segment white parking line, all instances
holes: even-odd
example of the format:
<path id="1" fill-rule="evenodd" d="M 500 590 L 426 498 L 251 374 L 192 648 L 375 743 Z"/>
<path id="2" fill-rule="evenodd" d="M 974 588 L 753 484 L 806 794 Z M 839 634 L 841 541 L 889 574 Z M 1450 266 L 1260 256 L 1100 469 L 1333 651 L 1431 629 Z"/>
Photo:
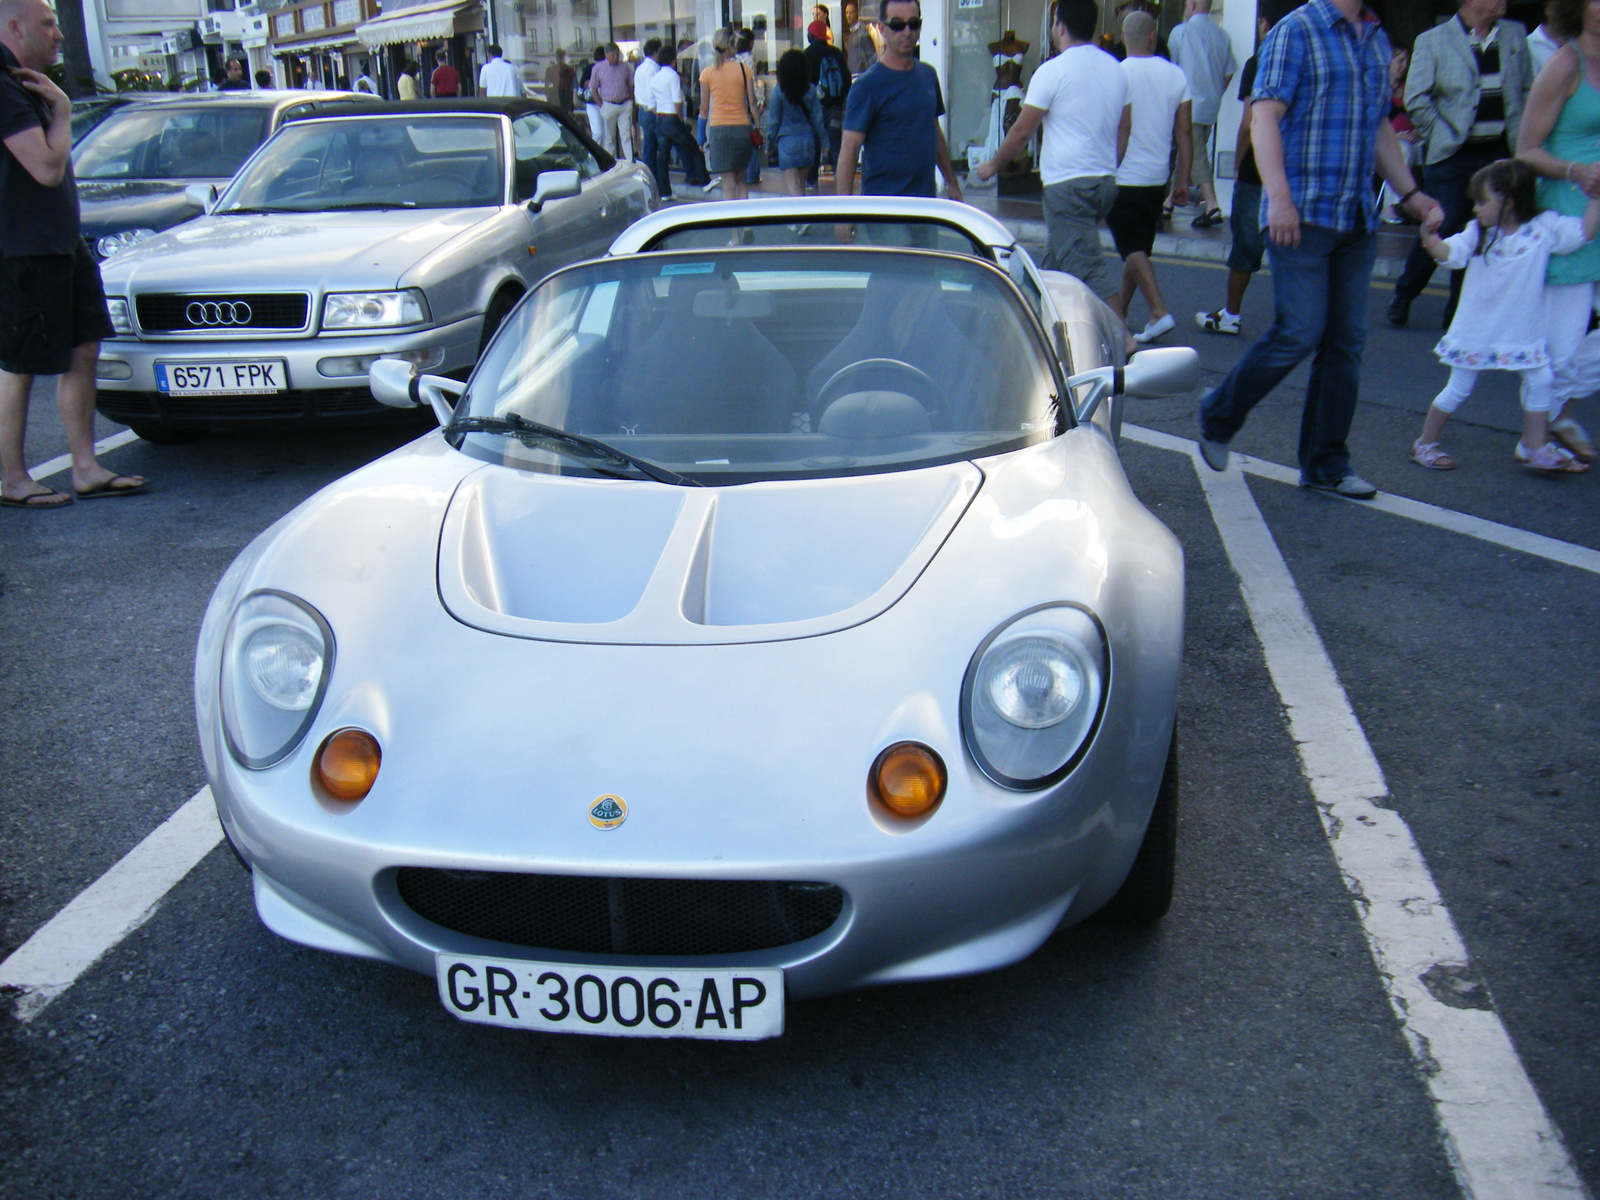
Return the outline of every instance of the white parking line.
<path id="1" fill-rule="evenodd" d="M 30 468 L 30 474 L 36 480 L 41 480 L 66 469 L 72 464 L 70 454 L 63 454 Z M 126 444 L 139 440 L 134 431 L 126 429 L 95 443 L 94 450 L 97 457 Z"/>
<path id="2" fill-rule="evenodd" d="M 1237 466 L 1219 474 L 1202 465 L 1194 442 L 1185 442 L 1243 594 L 1325 830 L 1392 1006 L 1431 1096 L 1457 1180 L 1469 1200 L 1551 1200 L 1589 1195 L 1524 1069 L 1482 981 L 1475 975 L 1461 939 L 1406 823 L 1384 802 L 1387 783 L 1280 552 Z"/>
<path id="3" fill-rule="evenodd" d="M 78 895 L 0 965 L 0 986 L 20 989 L 14 1012 L 21 1021 L 31 1021 L 108 951 L 150 918 L 162 897 L 216 846 L 222 836 L 209 787 L 201 790 L 94 883 Z"/>
<path id="4" fill-rule="evenodd" d="M 1600 575 L 1600 551 L 1410 499 L 1381 493 L 1374 500 L 1358 502 L 1364 506 L 1492 543 L 1514 551 L 1540 557 Z M 1132 425 L 1123 425 L 1123 437 L 1156 448 L 1192 455 L 1197 453 L 1193 439 Z M 1298 484 L 1299 470 L 1234 452 L 1231 457 L 1241 470 L 1260 477 L 1291 485 Z"/>

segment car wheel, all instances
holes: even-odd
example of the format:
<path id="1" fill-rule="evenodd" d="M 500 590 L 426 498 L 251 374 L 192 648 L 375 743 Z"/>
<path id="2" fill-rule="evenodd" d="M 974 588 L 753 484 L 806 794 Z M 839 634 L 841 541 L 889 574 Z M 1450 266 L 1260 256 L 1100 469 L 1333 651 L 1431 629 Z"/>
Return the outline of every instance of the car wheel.
<path id="1" fill-rule="evenodd" d="M 1144 840 L 1128 875 L 1119 890 L 1097 915 L 1099 920 L 1124 924 L 1147 925 L 1160 920 L 1169 910 L 1173 893 L 1175 875 L 1179 781 L 1177 734 L 1175 729 L 1169 749 L 1165 770 Z"/>
<path id="2" fill-rule="evenodd" d="M 483 355 L 499 326 L 514 307 L 520 298 L 520 294 L 508 289 L 502 289 L 494 297 L 485 314 L 484 323 L 478 354 L 479 359 Z"/>
<path id="3" fill-rule="evenodd" d="M 208 431 L 200 429 L 173 429 L 157 426 L 130 425 L 128 428 L 140 439 L 153 444 L 162 445 L 191 443 L 205 438 Z"/>

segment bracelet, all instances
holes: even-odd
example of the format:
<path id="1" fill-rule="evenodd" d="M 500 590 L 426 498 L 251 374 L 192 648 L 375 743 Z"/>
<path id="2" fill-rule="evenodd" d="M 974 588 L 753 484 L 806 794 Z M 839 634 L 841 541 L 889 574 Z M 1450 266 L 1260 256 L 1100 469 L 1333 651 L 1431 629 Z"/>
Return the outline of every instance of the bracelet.
<path id="1" fill-rule="evenodd" d="M 1402 206 L 1415 196 L 1422 192 L 1422 186 L 1414 186 L 1411 190 L 1404 194 L 1397 202 L 1396 207 Z"/>
<path id="2" fill-rule="evenodd" d="M 1574 161 L 1569 161 L 1565 176 L 1566 182 L 1573 182 L 1573 172 L 1578 164 Z"/>

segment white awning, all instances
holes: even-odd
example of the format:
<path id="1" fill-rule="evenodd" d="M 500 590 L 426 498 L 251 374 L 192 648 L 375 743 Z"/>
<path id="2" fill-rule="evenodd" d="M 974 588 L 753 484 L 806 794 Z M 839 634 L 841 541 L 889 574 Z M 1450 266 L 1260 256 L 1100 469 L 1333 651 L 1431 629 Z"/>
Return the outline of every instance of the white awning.
<path id="1" fill-rule="evenodd" d="M 360 44 L 354 30 L 334 36 L 316 38 L 295 42 L 278 42 L 273 47 L 273 54 L 296 54 L 345 46 L 355 47 Z"/>
<path id="2" fill-rule="evenodd" d="M 460 32 L 471 32 L 482 28 L 482 11 L 479 0 L 434 0 L 434 2 L 416 5 L 385 14 L 356 27 L 354 35 L 369 47 L 433 40 L 448 37 Z"/>

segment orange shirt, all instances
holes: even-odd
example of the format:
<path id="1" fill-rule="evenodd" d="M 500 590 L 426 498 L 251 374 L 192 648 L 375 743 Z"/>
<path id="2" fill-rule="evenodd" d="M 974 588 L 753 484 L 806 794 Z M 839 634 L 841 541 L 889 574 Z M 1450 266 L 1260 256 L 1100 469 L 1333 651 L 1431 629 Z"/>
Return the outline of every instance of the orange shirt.
<path id="1" fill-rule="evenodd" d="M 703 95 L 710 94 L 711 102 L 708 126 L 749 125 L 751 119 L 746 107 L 747 99 L 745 81 L 748 77 L 746 69 L 731 57 L 720 66 L 708 68 L 700 74 L 700 82 Z"/>

